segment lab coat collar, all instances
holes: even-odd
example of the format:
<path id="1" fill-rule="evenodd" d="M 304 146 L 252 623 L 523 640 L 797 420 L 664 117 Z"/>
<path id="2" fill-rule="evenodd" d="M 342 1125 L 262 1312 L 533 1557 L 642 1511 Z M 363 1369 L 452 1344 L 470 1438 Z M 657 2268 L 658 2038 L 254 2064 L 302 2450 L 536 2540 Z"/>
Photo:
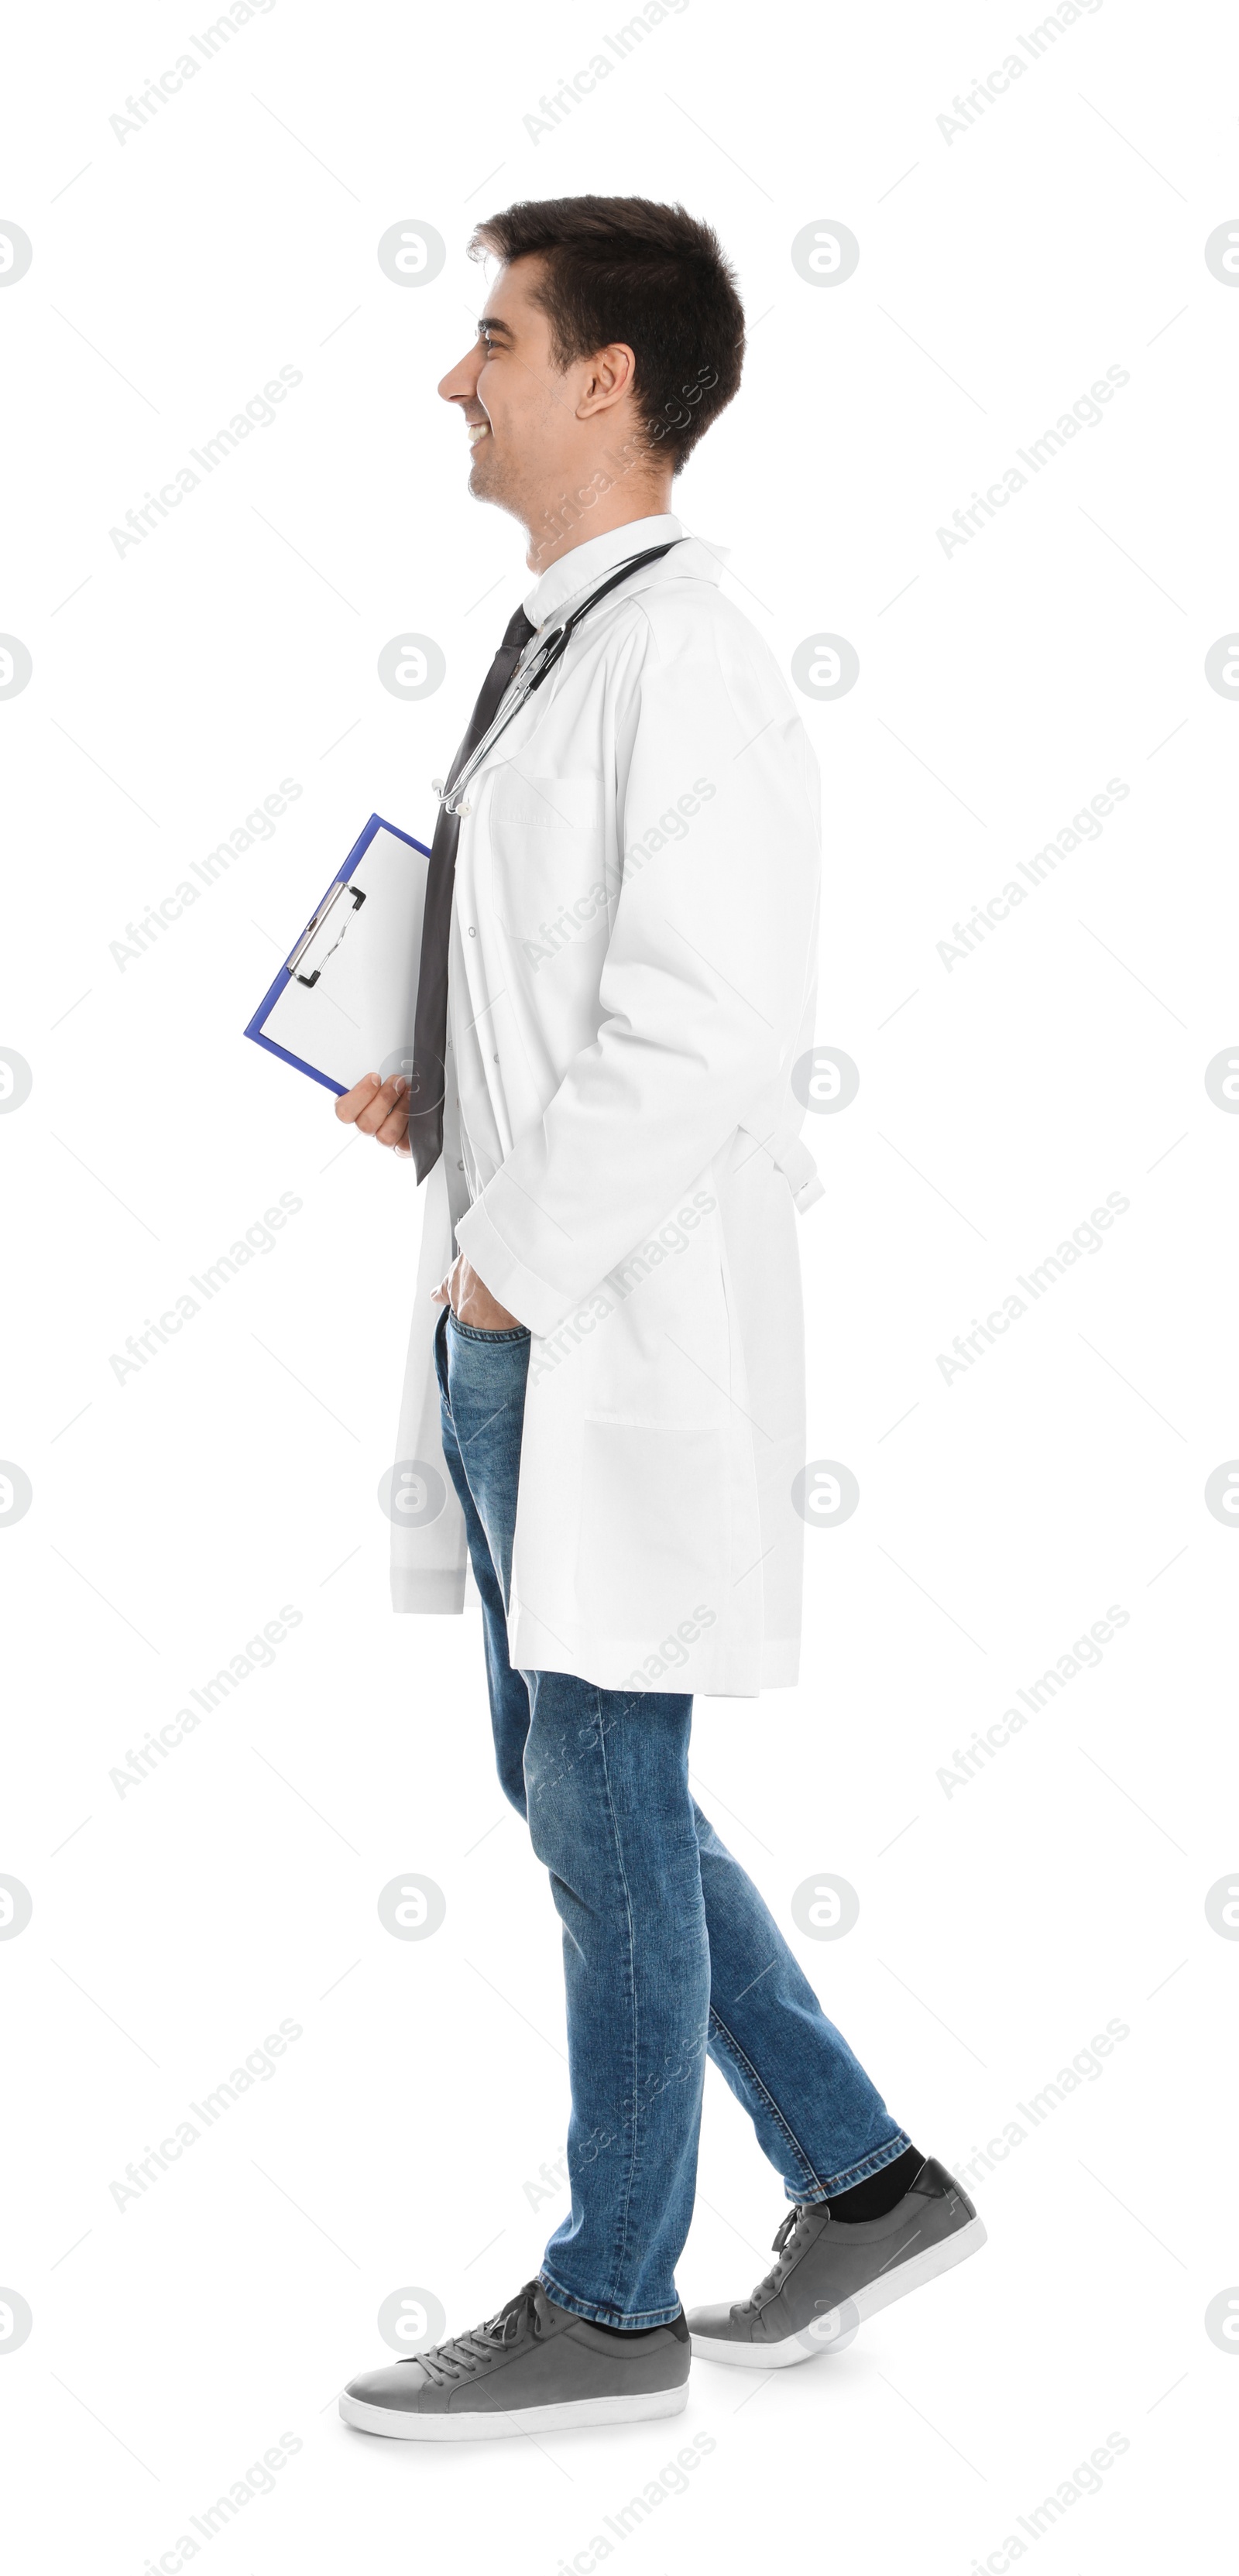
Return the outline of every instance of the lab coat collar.
<path id="1" fill-rule="evenodd" d="M 687 537 L 681 520 L 670 514 L 658 514 L 631 521 L 577 545 L 552 564 L 522 601 L 523 610 L 537 630 L 576 601 L 628 557 Z M 675 556 L 663 560 L 698 577 L 717 582 L 728 550 L 707 545 L 689 536 L 687 544 L 677 545 Z M 639 581 L 663 569 L 663 565 L 644 567 Z"/>

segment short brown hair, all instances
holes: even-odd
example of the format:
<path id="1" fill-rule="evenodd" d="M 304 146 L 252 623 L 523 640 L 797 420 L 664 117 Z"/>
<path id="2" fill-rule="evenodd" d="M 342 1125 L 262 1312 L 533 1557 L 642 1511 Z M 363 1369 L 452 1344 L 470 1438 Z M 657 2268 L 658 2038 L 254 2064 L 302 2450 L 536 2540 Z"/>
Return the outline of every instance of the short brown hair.
<path id="1" fill-rule="evenodd" d="M 644 432 L 653 450 L 671 454 L 676 475 L 704 431 L 732 399 L 741 379 L 745 342 L 744 314 L 732 269 L 712 228 L 675 206 L 639 198 L 587 196 L 518 202 L 477 226 L 468 247 L 471 258 L 493 254 L 506 263 L 537 254 L 546 270 L 532 298 L 548 316 L 554 364 L 561 369 L 615 341 L 631 346 L 636 360 L 635 395 Z"/>

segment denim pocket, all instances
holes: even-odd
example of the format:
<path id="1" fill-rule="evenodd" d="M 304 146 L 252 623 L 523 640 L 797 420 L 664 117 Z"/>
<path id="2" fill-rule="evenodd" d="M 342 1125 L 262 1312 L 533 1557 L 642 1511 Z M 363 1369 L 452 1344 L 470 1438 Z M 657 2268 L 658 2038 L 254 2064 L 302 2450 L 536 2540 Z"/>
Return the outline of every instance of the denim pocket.
<path id="1" fill-rule="evenodd" d="M 484 1343 L 510 1345 L 529 1340 L 530 1336 L 529 1328 L 520 1326 L 498 1329 L 483 1329 L 463 1323 L 449 1306 L 448 1313 L 448 1324 L 458 1335 L 469 1340 Z"/>

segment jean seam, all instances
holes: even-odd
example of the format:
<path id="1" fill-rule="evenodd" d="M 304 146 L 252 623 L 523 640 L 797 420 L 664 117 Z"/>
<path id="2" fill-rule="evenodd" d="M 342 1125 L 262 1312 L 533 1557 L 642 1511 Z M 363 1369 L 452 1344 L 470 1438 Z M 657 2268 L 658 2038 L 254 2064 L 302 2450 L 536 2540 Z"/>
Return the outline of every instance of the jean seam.
<path id="1" fill-rule="evenodd" d="M 910 2149 L 912 2142 L 905 2132 L 897 2130 L 895 2137 L 882 2148 L 874 2150 L 841 2173 L 830 2178 L 821 2197 L 826 2200 L 879 2173 Z"/>
<path id="2" fill-rule="evenodd" d="M 822 2179 L 807 2156 L 781 2109 L 738 2042 L 722 2020 L 715 2007 L 711 2004 L 710 2021 L 758 2093 L 782 2132 L 803 2176 L 820 2188 Z"/>
<path id="3" fill-rule="evenodd" d="M 586 2305 L 573 2294 L 562 2290 L 544 2264 L 537 2277 L 546 2294 L 558 2304 L 587 2322 L 610 2323 L 614 2321 L 614 2303 L 608 2317 L 596 2317 Z M 633 2328 L 671 2324 L 682 2314 L 679 2304 L 674 2308 L 635 2312 L 622 2318 L 622 2325 Z M 603 2302 L 594 2302 L 596 2308 Z"/>
<path id="4" fill-rule="evenodd" d="M 632 1903 L 625 1871 L 606 1754 L 606 1729 L 603 1718 L 601 1689 L 594 1687 L 594 1697 L 602 1775 L 621 1885 L 623 1889 L 628 1939 L 627 1958 L 627 1980 L 632 2040 L 630 2146 L 622 2203 L 617 2213 L 613 2276 L 620 2273 L 627 2246 L 636 2161 L 639 2149 L 639 2121 L 638 2076 L 639 2040 Z"/>

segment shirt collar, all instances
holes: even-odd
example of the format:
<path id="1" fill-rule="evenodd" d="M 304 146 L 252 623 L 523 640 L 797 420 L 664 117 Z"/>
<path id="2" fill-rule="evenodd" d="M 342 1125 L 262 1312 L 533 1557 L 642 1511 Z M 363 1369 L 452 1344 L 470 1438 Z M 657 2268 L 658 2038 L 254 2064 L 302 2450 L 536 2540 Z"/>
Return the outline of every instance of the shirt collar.
<path id="1" fill-rule="evenodd" d="M 521 602 L 525 613 L 536 629 L 630 557 L 683 538 L 686 532 L 677 517 L 664 513 L 635 520 L 580 543 L 555 561 Z"/>

